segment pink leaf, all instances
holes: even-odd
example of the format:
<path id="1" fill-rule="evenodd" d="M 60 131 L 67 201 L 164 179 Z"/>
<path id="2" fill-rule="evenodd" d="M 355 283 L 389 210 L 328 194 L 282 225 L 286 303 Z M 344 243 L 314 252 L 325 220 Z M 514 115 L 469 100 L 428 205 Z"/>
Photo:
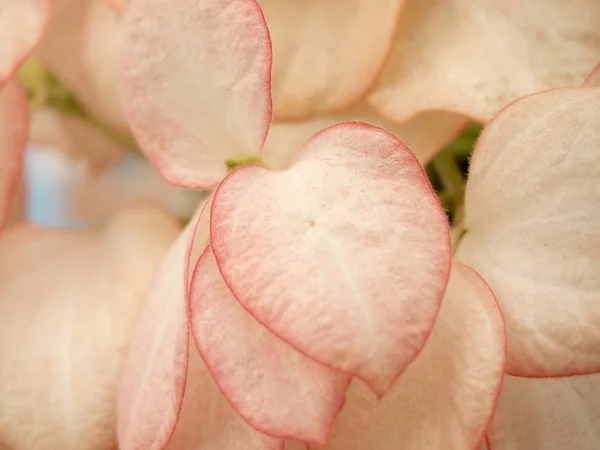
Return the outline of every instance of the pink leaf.
<path id="1" fill-rule="evenodd" d="M 409 0 L 402 13 L 393 48 L 375 88 L 370 94 L 369 101 L 381 114 L 396 121 L 404 121 L 425 110 L 448 110 L 460 113 L 481 122 L 486 122 L 504 106 L 522 96 L 551 88 L 579 86 L 600 59 L 600 3 L 596 0 L 574 0 L 567 4 L 562 0 L 529 1 L 515 0 Z"/>
<path id="2" fill-rule="evenodd" d="M 337 112 L 360 100 L 372 86 L 384 63 L 391 45 L 404 0 L 332 0 L 304 2 L 273 0 L 259 0 L 259 4 L 263 8 L 273 43 L 273 89 L 274 113 L 277 119 L 297 119 L 319 114 Z"/>
<path id="3" fill-rule="evenodd" d="M 453 141 L 460 132 L 468 123 L 468 119 L 460 115 L 444 111 L 426 112 L 415 117 L 406 123 L 400 124 L 391 123 L 377 113 L 364 103 L 360 103 L 356 106 L 338 114 L 321 116 L 299 121 L 291 121 L 275 122 L 271 125 L 267 139 L 262 150 L 262 157 L 275 168 L 288 168 L 297 154 L 300 147 L 316 133 L 337 123 L 348 121 L 360 121 L 384 128 L 404 142 L 415 154 L 421 163 L 425 164 L 446 145 Z"/>
<path id="4" fill-rule="evenodd" d="M 324 448 L 330 450 L 371 450 L 375 449 L 416 450 L 461 450 L 478 448 L 497 403 L 506 362 L 506 346 L 504 324 L 500 310 L 491 290 L 477 273 L 460 263 L 455 263 L 439 316 L 432 333 L 422 352 L 395 383 L 380 401 L 361 383 L 354 381 L 348 392 L 348 400 L 334 426 L 331 443 Z"/>
<path id="5" fill-rule="evenodd" d="M 329 128 L 314 137 L 304 146 L 296 163 L 288 171 L 274 172 L 257 167 L 244 167 L 231 173 L 216 190 L 211 217 L 211 244 L 223 277 L 236 297 L 247 310 L 272 331 L 302 352 L 327 365 L 363 378 L 379 393 L 383 393 L 422 348 L 433 325 L 449 275 L 450 253 L 447 220 L 422 169 L 411 152 L 399 141 L 383 130 L 360 123 L 347 123 Z"/>
<path id="6" fill-rule="evenodd" d="M 121 85 L 125 104 L 133 130 L 146 154 L 163 176 L 172 183 L 189 187 L 209 187 L 218 183 L 227 173 L 226 160 L 258 153 L 266 136 L 271 118 L 270 78 L 271 58 L 271 44 L 262 13 L 255 0 L 207 0 L 200 2 L 193 0 L 178 0 L 169 2 L 168 9 L 161 0 L 133 0 L 128 9 L 127 32 L 124 53 L 124 66 Z"/>
<path id="7" fill-rule="evenodd" d="M 0 40 L 1 44 L 0 49 L 0 88 L 10 79 L 19 66 L 31 53 L 37 45 L 52 14 L 52 0 L 0 0 Z"/>
<path id="8" fill-rule="evenodd" d="M 14 449 L 101 449 L 116 448 L 115 405 L 127 347 L 146 293 L 162 258 L 179 230 L 178 224 L 170 217 L 155 209 L 135 208 L 122 213 L 101 231 L 51 231 L 29 225 L 10 228 L 0 235 L 0 407 L 0 442 Z"/>
<path id="9" fill-rule="evenodd" d="M 0 89 L 0 227 L 4 224 L 11 211 L 12 203 L 20 184 L 23 156 L 28 141 L 29 112 L 26 95 L 17 83 L 10 82 Z"/>
<path id="10" fill-rule="evenodd" d="M 323 443 L 327 442 L 333 421 L 344 403 L 345 392 L 349 382 L 348 377 L 323 366 L 301 354 L 278 338 L 254 319 L 237 301 L 221 277 L 210 245 L 199 260 L 191 283 L 190 306 L 192 331 L 197 347 L 220 388 L 242 417 L 259 430 L 271 435 L 276 436 Z"/>
<path id="11" fill-rule="evenodd" d="M 205 248 L 208 240 L 208 213 L 202 214 L 206 207 L 205 203 L 171 247 L 153 284 L 130 347 L 118 404 L 118 427 L 120 448 L 124 450 L 145 450 L 164 449 L 170 440 L 180 415 L 186 382 L 189 348 L 189 332 L 186 302 L 188 283 L 188 270 L 192 243 L 195 233 L 200 247 Z"/>
<path id="12" fill-rule="evenodd" d="M 190 350 L 187 382 L 185 390 L 185 396 L 178 425 L 167 450 L 282 450 L 283 444 L 281 439 L 268 436 L 256 430 L 249 425 L 239 416 L 220 391 L 214 381 L 209 371 L 192 344 Z"/>
<path id="13" fill-rule="evenodd" d="M 481 273 L 495 292 L 504 312 L 508 326 L 509 353 L 508 372 L 515 375 L 532 376 L 557 376 L 600 371 L 600 258 L 600 192 L 598 185 L 600 174 L 600 88 L 577 88 L 555 90 L 526 97 L 506 108 L 489 124 L 480 138 L 472 159 L 465 201 L 465 224 L 467 231 L 458 249 L 457 257 Z"/>
<path id="14" fill-rule="evenodd" d="M 506 376 L 496 413 L 487 434 L 489 450 L 511 450 L 532 449 L 555 450 L 575 449 L 580 450 L 597 450 L 600 446 L 600 375 L 591 375 L 549 379 L 531 379 Z"/>

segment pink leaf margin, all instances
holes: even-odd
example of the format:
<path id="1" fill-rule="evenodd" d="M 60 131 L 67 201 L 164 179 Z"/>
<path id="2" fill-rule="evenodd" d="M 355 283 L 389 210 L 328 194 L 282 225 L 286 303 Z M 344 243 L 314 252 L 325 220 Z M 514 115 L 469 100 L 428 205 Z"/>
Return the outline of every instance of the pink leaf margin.
<path id="1" fill-rule="evenodd" d="M 191 330 L 192 338 L 196 345 L 196 349 L 206 366 L 219 390 L 238 414 L 242 417 L 249 426 L 259 432 L 273 437 L 291 441 L 295 441 L 298 437 L 289 435 L 278 435 L 264 431 L 248 420 L 241 414 L 240 414 L 236 405 L 230 401 L 226 391 L 221 385 L 215 376 L 208 361 L 203 352 L 198 344 L 198 338 L 192 325 Z M 293 350 L 314 361 L 314 358 L 308 356 L 275 334 L 255 317 L 248 311 L 244 308 L 245 311 L 262 327 L 269 333 L 273 334 L 274 338 L 282 340 L 285 344 L 290 346 Z M 346 402 L 345 397 L 339 407 L 332 420 L 326 427 L 327 431 L 325 441 L 328 441 L 335 422 Z M 191 298 L 188 291 L 186 304 L 188 309 L 188 317 L 192 317 L 192 311 Z M 203 260 L 209 252 L 212 253 L 210 243 L 199 257 L 199 260 Z M 323 445 L 325 442 L 318 442 L 302 441 L 302 444 L 313 444 Z M 345 391 L 350 386 L 351 378 L 349 377 L 345 387 Z M 331 368 L 329 369 L 339 373 L 336 369 Z M 218 263 L 219 273 L 222 276 Z M 234 298 L 237 298 L 230 289 Z M 244 306 L 238 301 L 239 305 L 242 307 Z M 198 269 L 196 265 L 194 272 Z M 228 288 L 230 286 L 224 281 Z M 282 449 L 285 447 L 282 443 Z"/>

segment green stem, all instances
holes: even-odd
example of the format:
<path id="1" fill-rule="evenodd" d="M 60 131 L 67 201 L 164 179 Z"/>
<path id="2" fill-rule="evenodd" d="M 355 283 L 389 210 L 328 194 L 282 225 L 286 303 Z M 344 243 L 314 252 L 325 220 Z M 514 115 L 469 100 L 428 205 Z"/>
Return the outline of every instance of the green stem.
<path id="1" fill-rule="evenodd" d="M 266 167 L 265 162 L 258 156 L 245 156 L 243 157 L 235 158 L 226 160 L 225 163 L 230 172 L 235 169 L 244 165 L 256 165 Z"/>
<path id="2" fill-rule="evenodd" d="M 464 189 L 465 180 L 464 179 L 461 171 L 453 156 L 450 152 L 442 152 L 434 158 L 432 162 L 443 186 L 443 192 L 442 199 L 447 202 L 446 205 L 453 213 L 461 200 Z"/>
<path id="3" fill-rule="evenodd" d="M 137 143 L 130 135 L 115 128 L 93 114 L 84 106 L 80 102 L 70 90 L 36 58 L 32 57 L 24 63 L 18 73 L 18 78 L 25 89 L 30 100 L 30 106 L 32 110 L 44 106 L 52 108 L 66 115 L 74 116 L 86 122 L 91 126 L 95 128 L 107 138 L 126 150 L 138 150 Z"/>
<path id="4" fill-rule="evenodd" d="M 472 123 L 466 127 L 458 138 L 444 149 L 454 155 L 457 159 L 461 160 L 466 159 L 470 156 L 476 142 L 482 130 L 482 125 L 476 123 Z"/>

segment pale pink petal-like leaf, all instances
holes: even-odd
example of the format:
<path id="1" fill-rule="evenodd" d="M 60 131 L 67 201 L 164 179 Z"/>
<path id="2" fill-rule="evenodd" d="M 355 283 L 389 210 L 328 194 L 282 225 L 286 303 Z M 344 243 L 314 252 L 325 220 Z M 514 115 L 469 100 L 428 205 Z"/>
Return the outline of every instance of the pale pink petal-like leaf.
<path id="1" fill-rule="evenodd" d="M 283 444 L 282 440 L 264 434 L 253 428 L 239 416 L 223 395 L 214 381 L 210 372 L 196 350 L 192 342 L 190 348 L 187 382 L 181 416 L 167 450 L 282 450 Z"/>
<path id="2" fill-rule="evenodd" d="M 110 124 L 123 130 L 127 130 L 128 126 L 122 106 L 117 82 L 120 65 L 120 55 L 123 36 L 123 21 L 117 12 L 103 1 L 95 0 L 61 0 L 55 2 L 53 18 L 36 53 L 44 64 L 70 89 L 74 92 L 78 100 L 94 114 Z"/>
<path id="3" fill-rule="evenodd" d="M 402 13 L 392 52 L 368 101 L 382 114 L 397 121 L 404 121 L 424 110 L 444 109 L 459 112 L 481 122 L 486 122 L 505 105 L 522 96 L 551 88 L 579 86 L 600 59 L 600 3 L 596 0 L 576 0 L 566 3 L 562 0 L 527 1 L 517 0 L 409 0 Z"/>
<path id="4" fill-rule="evenodd" d="M 92 169 L 102 169 L 116 161 L 124 150 L 94 127 L 76 116 L 62 114 L 57 110 L 49 108 L 39 108 L 33 113 L 30 128 L 30 141 L 33 145 L 59 150 L 65 153 L 75 160 L 85 161 Z"/>
<path id="5" fill-rule="evenodd" d="M 328 127 L 341 122 L 352 121 L 361 121 L 383 128 L 403 141 L 415 154 L 421 163 L 425 164 L 446 145 L 453 141 L 460 132 L 468 123 L 468 119 L 460 115 L 444 111 L 434 111 L 420 114 L 404 124 L 395 124 L 388 121 L 373 110 L 364 102 L 342 113 L 333 115 L 313 117 L 307 120 L 275 122 L 271 125 L 267 139 L 262 150 L 262 156 L 272 167 L 280 169 L 289 167 L 302 145 L 316 133 Z"/>
<path id="6" fill-rule="evenodd" d="M 13 449 L 63 449 L 68 450 L 116 448 L 116 425 L 115 408 L 119 383 L 128 344 L 146 294 L 160 262 L 179 230 L 179 225 L 170 217 L 155 209 L 138 207 L 124 212 L 113 220 L 101 231 L 52 231 L 28 225 L 7 229 L 0 237 L 0 358 L 0 441 Z"/>
<path id="7" fill-rule="evenodd" d="M 506 375 L 497 410 L 487 434 L 489 450 L 564 450 L 568 449 L 587 450 L 596 450 L 600 448 L 600 374 L 547 379 L 522 378 Z"/>
<path id="8" fill-rule="evenodd" d="M 200 248 L 205 248 L 208 243 L 208 211 L 205 203 L 199 209 L 188 225 L 170 248 L 151 287 L 130 347 L 118 400 L 118 429 L 119 445 L 122 450 L 147 450 L 164 449 L 172 436 L 181 411 L 188 367 L 189 341 L 189 332 L 187 308 L 188 270 L 190 258 L 190 247 L 195 235 Z"/>
<path id="9" fill-rule="evenodd" d="M 21 63 L 27 58 L 37 45 L 52 14 L 52 0 L 0 0 L 0 88 L 9 80 Z"/>
<path id="10" fill-rule="evenodd" d="M 295 119 L 342 110 L 361 99 L 373 84 L 388 55 L 404 0 L 320 0 L 309 2 L 299 2 L 276 0 L 257 0 L 264 11 L 273 43 L 273 90 L 274 116 L 279 119 Z"/>
<path id="11" fill-rule="evenodd" d="M 0 89 L 0 227 L 5 223 L 11 211 L 11 205 L 20 185 L 21 171 L 23 163 L 23 155 L 26 148 L 28 138 L 29 112 L 26 95 L 17 83 L 9 82 Z"/>
<path id="12" fill-rule="evenodd" d="M 467 231 L 459 246 L 457 257 L 481 273 L 495 292 L 505 314 L 508 328 L 509 355 L 508 372 L 514 375 L 535 376 L 560 376 L 600 370 L 600 245 L 600 88 L 577 88 L 553 90 L 523 98 L 503 110 L 487 127 L 480 138 L 472 159 L 465 201 L 465 224 Z"/>
<path id="13" fill-rule="evenodd" d="M 354 381 L 348 391 L 348 400 L 335 424 L 328 450 L 367 450 L 380 449 L 411 450 L 470 450 L 478 448 L 494 411 L 500 391 L 506 359 L 506 344 L 503 318 L 493 294 L 481 277 L 470 268 L 459 263 L 454 263 L 450 280 L 439 315 L 430 338 L 420 354 L 380 401 L 360 382 Z"/>
<path id="14" fill-rule="evenodd" d="M 423 346 L 435 320 L 447 281 L 450 264 L 449 232 L 446 217 L 421 167 L 412 153 L 399 141 L 384 130 L 360 123 L 345 123 L 325 130 L 311 139 L 300 152 L 298 160 L 289 170 L 277 172 L 250 166 L 233 171 L 220 185 L 215 194 L 211 217 L 211 244 L 223 277 L 238 300 L 269 329 L 302 352 L 325 364 L 365 379 L 378 393 L 383 393 Z"/>
<path id="15" fill-rule="evenodd" d="M 586 86 L 593 87 L 600 87 L 600 64 L 598 64 L 585 81 L 584 85 Z"/>
<path id="16" fill-rule="evenodd" d="M 190 316 L 192 331 L 196 345 L 219 387 L 241 416 L 257 429 L 270 435 L 326 444 L 334 420 L 344 403 L 346 389 L 350 380 L 347 376 L 326 367 L 303 355 L 271 333 L 268 329 L 258 322 L 240 305 L 223 280 L 210 245 L 199 259 L 190 287 Z"/>
<path id="17" fill-rule="evenodd" d="M 226 160 L 258 153 L 266 137 L 271 117 L 270 71 L 271 65 L 271 46 L 269 36 L 261 10 L 255 0 L 203 0 L 174 0 L 166 7 L 163 0 L 135 0 L 129 5 L 121 85 L 125 104 L 132 128 L 144 151 L 160 173 L 169 181 L 178 185 L 204 188 L 216 185 L 227 173 Z"/>

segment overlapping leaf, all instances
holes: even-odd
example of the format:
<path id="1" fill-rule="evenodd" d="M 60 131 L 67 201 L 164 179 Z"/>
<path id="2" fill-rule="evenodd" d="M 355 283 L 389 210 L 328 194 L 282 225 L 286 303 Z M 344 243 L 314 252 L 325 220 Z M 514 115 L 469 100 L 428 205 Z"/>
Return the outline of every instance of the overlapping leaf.
<path id="1" fill-rule="evenodd" d="M 46 230 L 29 225 L 18 226 L 4 231 L 0 237 L 0 422 L 0 442 L 12 448 L 32 448 L 91 449 L 112 448 L 116 445 L 115 426 L 115 403 L 127 346 L 146 293 L 160 261 L 180 228 L 173 219 L 154 209 L 138 207 L 121 213 L 102 231 L 79 232 Z"/>
<path id="2" fill-rule="evenodd" d="M 333 421 L 344 403 L 346 389 L 349 383 L 349 377 L 330 369 L 301 354 L 274 335 L 242 308 L 225 283 L 219 271 L 210 245 L 200 258 L 196 267 L 191 285 L 190 300 L 190 319 L 195 343 L 220 388 L 238 411 L 251 425 L 271 435 L 321 443 L 327 442 Z"/>
<path id="3" fill-rule="evenodd" d="M 354 381 L 349 390 L 348 401 L 336 422 L 330 444 L 324 448 L 331 450 L 370 450 L 374 449 L 421 450 L 470 450 L 478 447 L 496 406 L 503 378 L 506 355 L 504 323 L 497 302 L 487 284 L 471 269 L 459 263 L 454 263 L 450 280 L 439 316 L 431 336 L 421 353 L 390 389 L 380 401 L 363 385 Z"/>
<path id="4" fill-rule="evenodd" d="M 123 59 L 124 68 L 121 85 L 125 104 L 132 128 L 145 153 L 164 177 L 172 183 L 188 187 L 206 188 L 216 185 L 227 173 L 226 160 L 258 154 L 265 139 L 271 118 L 271 95 L 270 91 L 271 43 L 261 10 L 254 0 L 229 1 L 213 0 L 198 2 L 190 0 L 172 2 L 166 9 L 163 0 L 133 1 L 128 9 L 127 33 Z"/>
<path id="5" fill-rule="evenodd" d="M 505 314 L 508 327 L 509 353 L 508 372 L 515 375 L 538 376 L 559 376 L 600 371 L 600 258 L 600 192 L 598 185 L 600 174 L 600 88 L 589 87 L 553 90 L 523 98 L 506 108 L 488 126 L 482 135 L 472 158 L 465 202 L 465 224 L 467 231 L 458 249 L 457 257 L 483 274 L 496 294 Z"/>
<path id="6" fill-rule="evenodd" d="M 565 449 L 594 450 L 600 447 L 600 375 L 592 375 L 544 379 L 535 379 L 506 376 L 497 411 L 487 434 L 488 446 L 490 450 L 511 450 L 530 449 L 561 450 Z"/>
<path id="7" fill-rule="evenodd" d="M 504 106 L 522 96 L 547 89 L 580 85 L 600 59 L 600 4 L 595 0 L 576 0 L 566 4 L 560 0 L 522 2 L 518 0 L 409 0 L 402 13 L 391 55 L 369 99 L 370 104 L 388 118 L 402 122 L 425 110 L 449 110 L 461 113 L 481 122 L 486 122 Z"/>
<path id="8" fill-rule="evenodd" d="M 283 440 L 265 435 L 248 425 L 225 398 L 215 383 L 210 372 L 199 355 L 193 344 L 190 342 L 190 350 L 187 383 L 185 389 L 185 395 L 178 424 L 167 450 L 221 450 L 225 449 L 238 450 L 283 450 Z"/>
<path id="9" fill-rule="evenodd" d="M 373 84 L 387 56 L 405 0 L 318 0 L 307 3 L 282 0 L 258 0 L 264 11 L 273 44 L 273 88 L 274 114 L 277 119 L 296 119 L 344 110 L 362 98 Z"/>
<path id="10" fill-rule="evenodd" d="M 119 444 L 124 450 L 135 449 L 164 449 L 172 436 L 181 412 L 188 370 L 189 348 L 189 332 L 186 302 L 188 286 L 188 270 L 194 236 L 198 236 L 199 248 L 205 248 L 208 238 L 208 214 L 203 215 L 206 205 L 202 205 L 195 216 L 170 248 L 152 285 L 131 343 L 118 400 L 118 422 Z"/>

